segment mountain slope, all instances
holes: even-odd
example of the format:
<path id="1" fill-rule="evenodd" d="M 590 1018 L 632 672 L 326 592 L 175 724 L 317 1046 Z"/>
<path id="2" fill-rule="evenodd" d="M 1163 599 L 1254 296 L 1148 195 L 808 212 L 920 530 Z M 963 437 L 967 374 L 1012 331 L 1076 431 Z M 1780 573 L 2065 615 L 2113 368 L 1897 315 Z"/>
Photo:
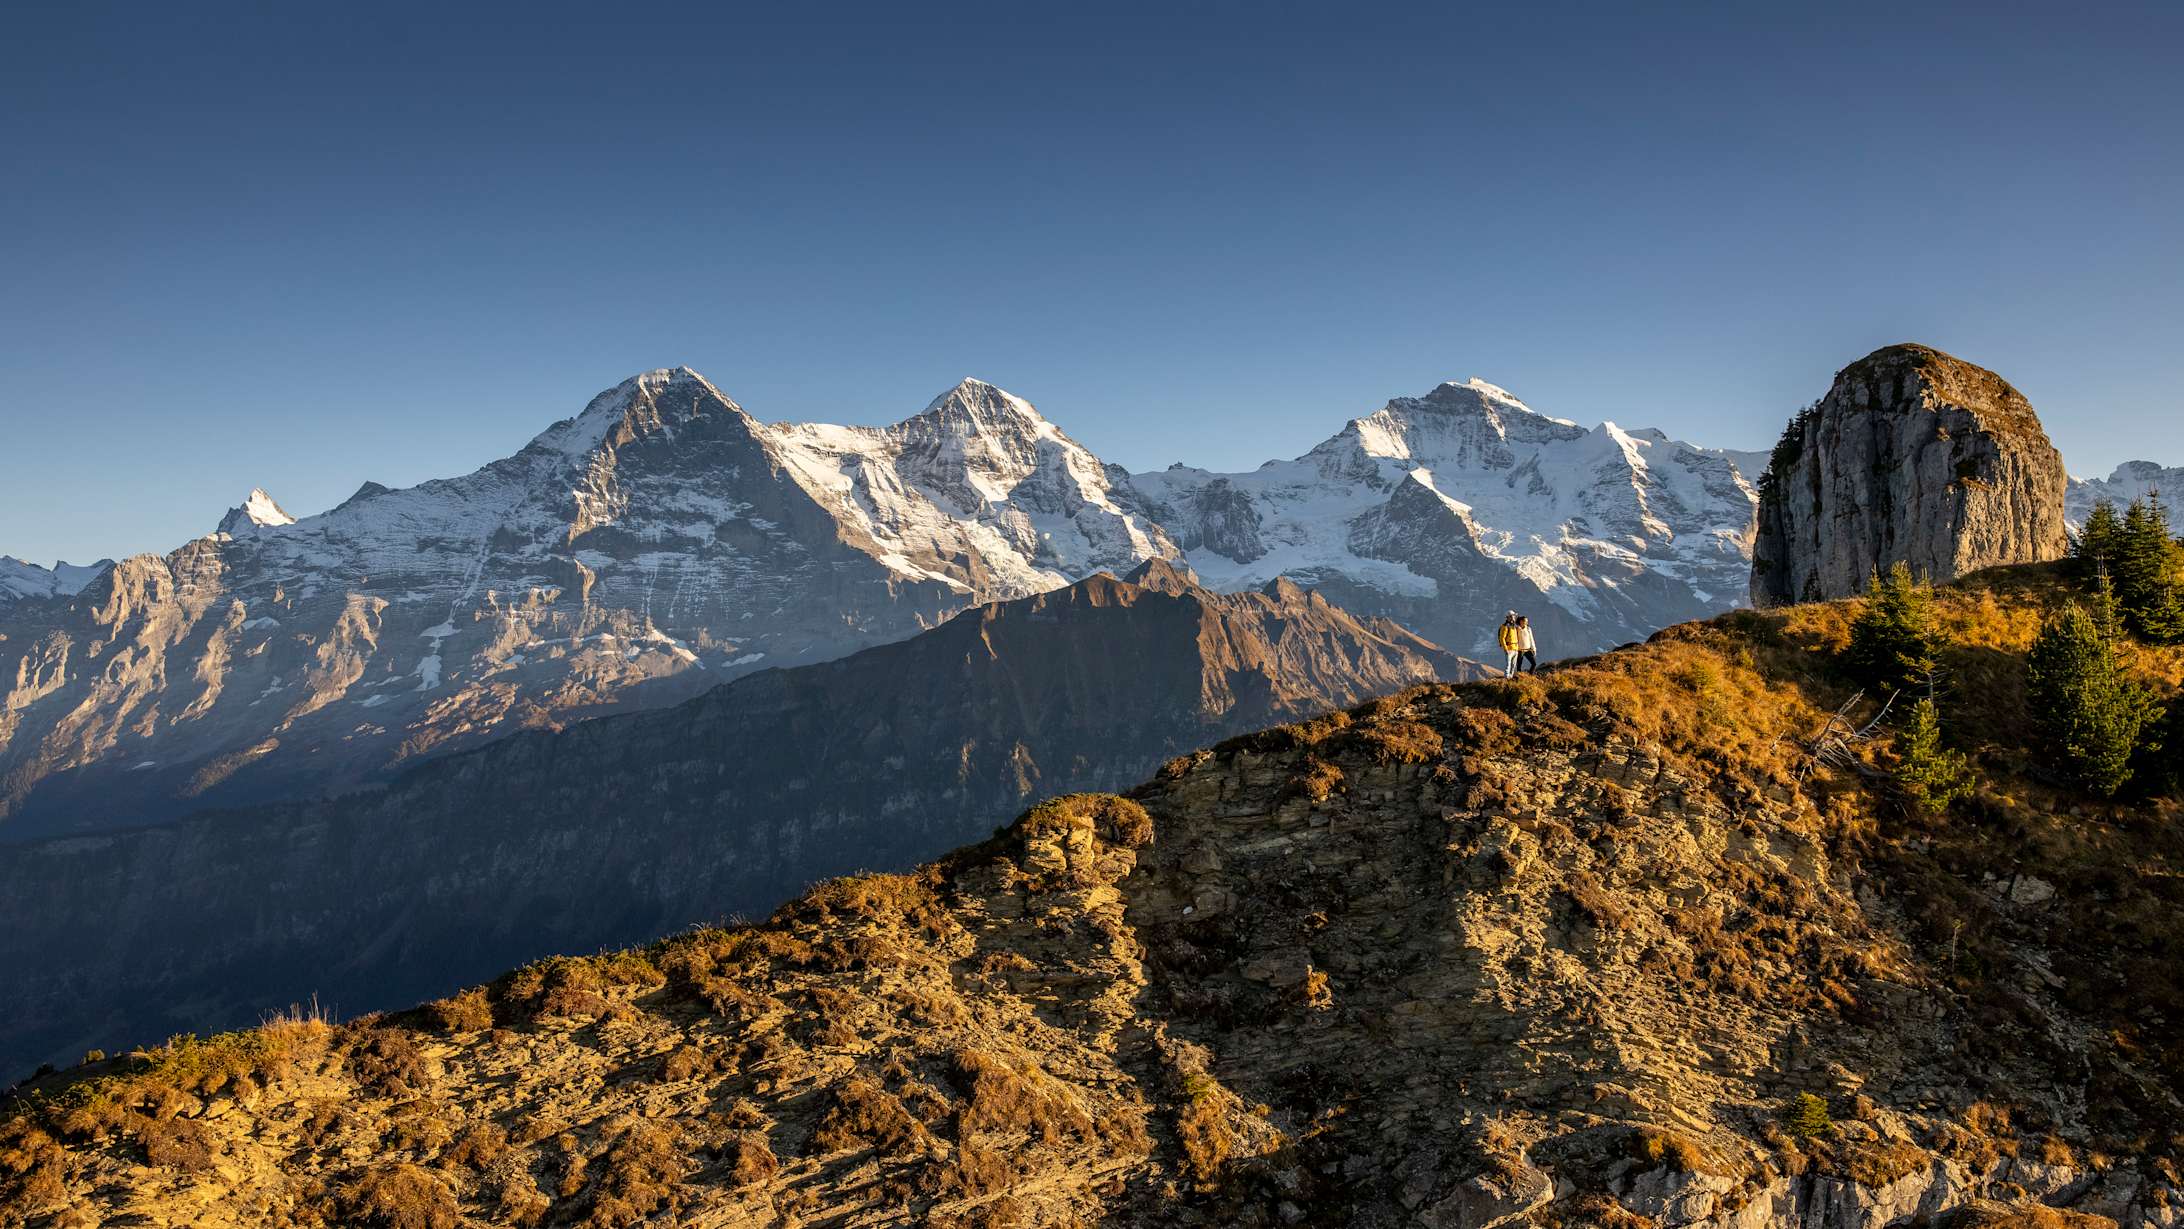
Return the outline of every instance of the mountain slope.
<path id="1" fill-rule="evenodd" d="M 171 1034 L 237 1026 L 302 992 L 351 1011 L 406 1002 L 439 986 L 555 951 L 597 949 L 739 912 L 763 912 L 818 878 L 865 868 L 905 868 L 986 833 L 1041 793 L 1135 782 L 1168 757 L 1223 735 L 1440 678 L 1471 678 L 1478 668 L 1386 623 L 1365 624 L 1284 582 L 1265 593 L 1214 595 L 1157 561 L 1128 583 L 1102 574 L 1064 589 L 977 608 L 916 637 L 821 665 L 749 675 L 674 708 L 522 735 L 421 767 L 382 790 L 333 802 L 202 815 L 168 827 L 26 843 L 0 861 L 0 976 L 14 1007 L 0 1023 L 0 1071 Z"/>
<path id="2" fill-rule="evenodd" d="M 1427 689 L 1180 758 L 1128 799 L 1079 795 L 1036 808 L 1005 833 L 910 876 L 865 876 L 824 885 L 758 927 L 696 932 L 635 952 L 538 964 L 415 1013 L 333 1028 L 307 1021 L 85 1069 L 42 1086 L 7 1126 L 1 1219 L 58 1209 L 202 1224 L 940 1224 L 1599 1226 L 2174 1225 L 2180 1051 L 2165 1024 L 2184 1003 L 2176 972 L 2177 808 L 2089 808 L 2038 784 L 2010 674 L 2055 586 L 2051 569 L 1975 576 L 1937 599 L 1948 662 L 1968 694 L 1948 709 L 1991 784 L 1976 813 L 1931 823 L 1897 812 L 1865 771 L 1831 767 L 1807 750 L 1847 692 L 1825 663 L 1842 642 L 1848 603 L 1738 614 L 1535 679 Z M 2173 688 L 2184 663 L 2170 650 L 2139 661 Z"/>
<path id="3" fill-rule="evenodd" d="M 1269 463 L 1248 474 L 1219 474 L 1178 466 L 1130 480 L 1150 518 L 1164 524 L 1193 567 L 1214 587 L 1243 587 L 1283 575 L 1326 592 L 1348 609 L 1387 616 L 1460 651 L 1488 653 L 1503 609 L 1529 612 L 1548 656 L 1584 653 L 1642 637 L 1661 626 L 1728 608 L 1742 601 L 1749 564 L 1754 494 L 1729 455 L 1606 423 L 1590 430 L 1536 413 L 1501 388 L 1474 380 L 1441 385 L 1422 397 L 1394 400 L 1293 461 Z"/>
<path id="4" fill-rule="evenodd" d="M 369 484 L 333 511 L 293 522 L 260 490 L 215 533 L 166 556 L 125 559 L 73 596 L 12 602 L 0 629 L 0 833 L 12 839 L 170 818 L 188 809 L 336 792 L 374 782 L 417 758 L 617 709 L 657 707 L 766 666 L 815 662 L 914 634 L 973 604 L 1021 596 L 1175 552 L 1161 533 L 1113 504 L 1099 463 L 1019 400 L 969 380 L 899 427 L 878 431 L 761 425 L 695 373 L 679 368 L 626 380 L 510 457 L 465 476 L 395 491 Z M 821 442 L 849 435 L 879 442 L 865 453 L 826 457 Z"/>

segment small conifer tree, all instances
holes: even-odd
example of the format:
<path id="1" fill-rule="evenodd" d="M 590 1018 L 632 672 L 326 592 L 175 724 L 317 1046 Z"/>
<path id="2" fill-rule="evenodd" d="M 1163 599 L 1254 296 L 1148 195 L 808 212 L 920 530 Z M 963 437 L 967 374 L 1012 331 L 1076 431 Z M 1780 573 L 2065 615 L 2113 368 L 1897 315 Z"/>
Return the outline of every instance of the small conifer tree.
<path id="1" fill-rule="evenodd" d="M 1911 710 L 1909 722 L 1898 738 L 1897 748 L 1899 761 L 1896 772 L 1897 783 L 1914 805 L 1930 814 L 1938 814 L 1973 792 L 1974 778 L 1969 756 L 1943 745 L 1938 707 L 1930 697 L 1920 699 Z"/>
<path id="2" fill-rule="evenodd" d="M 1916 578 L 1907 564 L 1898 561 L 1885 576 L 1876 573 L 1870 580 L 1864 605 L 1852 626 L 1845 662 L 1854 676 L 1868 686 L 1889 691 L 1902 690 L 1931 672 L 1935 666 L 1930 607 L 1930 588 Z"/>
<path id="3" fill-rule="evenodd" d="M 2072 557 L 2080 563 L 2088 576 L 2115 567 L 2122 527 L 2122 522 L 2112 501 L 2104 498 L 2096 502 L 2083 528 L 2072 543 Z"/>
<path id="4" fill-rule="evenodd" d="M 2184 570 L 2184 560 L 2170 528 L 2167 509 L 2156 492 L 2149 492 L 2145 498 L 2133 501 L 2116 530 L 2113 543 L 2115 587 L 2128 626 L 2136 635 L 2158 644 L 2184 640 L 2184 596 L 2179 593 L 2180 570 Z"/>
<path id="5" fill-rule="evenodd" d="M 1791 1097 L 1784 1110 L 1783 1117 L 1785 1128 L 1793 1138 L 1802 1140 L 1830 1138 L 1836 1131 L 1825 1100 L 1811 1092 L 1800 1092 Z"/>
<path id="6" fill-rule="evenodd" d="M 2035 717 L 2059 766 L 2074 783 L 2099 796 L 2113 796 L 2131 776 L 2131 762 L 2145 724 L 2157 712 L 2151 692 L 2126 676 L 2113 646 L 2113 608 L 2104 578 L 2094 613 L 2074 603 L 2048 617 L 2027 656 L 2028 696 Z"/>
<path id="7" fill-rule="evenodd" d="M 2160 719 L 2149 722 L 2147 733 L 2142 736 L 2137 759 L 2134 763 L 2134 776 L 2149 793 L 2184 799 L 2184 695 L 2171 697 Z"/>

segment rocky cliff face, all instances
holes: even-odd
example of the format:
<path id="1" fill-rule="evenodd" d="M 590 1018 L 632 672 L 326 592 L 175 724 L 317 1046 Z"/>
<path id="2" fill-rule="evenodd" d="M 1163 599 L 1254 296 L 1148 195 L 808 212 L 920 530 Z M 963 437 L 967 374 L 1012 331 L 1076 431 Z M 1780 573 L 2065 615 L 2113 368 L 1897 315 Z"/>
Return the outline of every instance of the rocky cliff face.
<path id="1" fill-rule="evenodd" d="M 0 975 L 12 1005 L 0 1023 L 0 1072 L 169 1035 L 240 1026 L 302 993 L 350 1011 L 404 1004 L 439 987 L 556 951 L 592 950 L 739 913 L 761 914 L 817 879 L 860 869 L 908 867 L 985 834 L 1043 793 L 1136 782 L 1166 758 L 1224 735 L 1437 679 L 1472 678 L 1478 668 L 1384 621 L 1361 622 L 1285 581 L 1262 593 L 1212 594 L 1157 560 L 1124 582 L 1102 574 L 1068 588 L 971 610 L 931 632 L 827 664 L 749 675 L 675 708 L 520 736 L 424 766 L 385 789 L 329 803 L 205 814 L 168 827 L 24 843 L 0 860 Z"/>
<path id="2" fill-rule="evenodd" d="M 2006 781 L 1991 804 L 2006 822 L 1915 825 L 1859 774 L 1812 761 L 1803 748 L 1844 697 L 1811 668 L 1847 615 L 1811 605 L 1674 630 L 1646 646 L 1515 682 L 1427 688 L 1180 757 L 1128 798 L 1077 795 L 1037 807 L 1002 834 L 909 876 L 865 875 L 822 886 L 760 926 L 690 933 L 636 952 L 542 963 L 412 1013 L 339 1027 L 297 1023 L 58 1076 L 0 1126 L 0 1225 L 69 1212 L 87 1223 L 752 1225 L 1585 1227 L 1876 1229 L 1910 1224 L 2156 1228 L 2179 1224 L 2175 1014 L 2175 814 L 2069 813 L 2021 769 L 2022 697 L 1984 696 L 1959 732 Z M 2042 594 L 2000 589 L 1937 598 L 1953 627 L 2000 607 L 1969 654 L 2021 653 Z M 708 874 L 709 856 L 658 873 Z"/>
<path id="3" fill-rule="evenodd" d="M 1861 591 L 1870 575 L 1900 562 L 1939 582 L 1982 567 L 2057 559 L 2067 550 L 2064 502 L 2067 477 L 2031 406 L 2013 387 L 1993 373 L 1922 345 L 1899 345 L 1878 350 L 1839 372 L 1826 396 L 1791 422 L 1763 477 L 1751 577 L 1751 600 L 1761 606 L 1848 596 Z"/>

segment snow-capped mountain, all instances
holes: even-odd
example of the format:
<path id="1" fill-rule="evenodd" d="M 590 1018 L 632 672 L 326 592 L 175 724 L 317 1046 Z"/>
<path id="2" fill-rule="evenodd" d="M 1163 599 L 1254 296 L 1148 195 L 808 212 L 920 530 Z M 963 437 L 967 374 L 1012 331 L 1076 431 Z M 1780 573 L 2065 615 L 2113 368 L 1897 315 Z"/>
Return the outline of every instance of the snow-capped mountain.
<path id="1" fill-rule="evenodd" d="M 1487 653 L 1502 609 L 1531 613 L 1546 657 L 1590 651 L 1741 602 L 1749 557 L 1753 494 L 1730 455 L 1607 424 L 1591 429 L 1535 413 L 1504 391 L 1478 380 L 1387 403 L 1300 458 L 1229 476 L 1182 468 L 1132 477 L 1081 447 L 1019 397 L 968 379 L 890 428 L 759 422 L 693 371 L 653 370 L 610 389 L 512 455 L 466 475 L 395 491 L 370 482 L 333 510 L 296 520 L 258 489 L 201 538 L 164 557 L 137 556 L 86 575 L 9 563 L 0 579 L 0 781 L 0 836 L 19 837 L 167 818 L 188 809 L 358 788 L 417 758 L 617 709 L 656 707 L 758 669 L 826 660 L 928 629 L 969 606 L 1057 589 L 1104 570 L 1121 576 L 1147 560 L 1183 558 L 1216 590 L 1254 590 L 1280 578 L 1316 588 L 1361 617 L 1387 616 L 1458 652 Z"/>
<path id="2" fill-rule="evenodd" d="M 258 490 L 208 535 L 166 556 L 123 559 L 72 594 L 25 567 L 0 632 L 0 830 L 15 837 L 168 816 L 182 808 L 356 787 L 414 758 L 615 708 L 656 706 L 765 666 L 817 662 L 916 633 L 971 605 L 1021 596 L 1177 553 L 1161 530 L 1114 500 L 1108 470 L 1022 400 L 969 380 L 890 429 L 761 424 L 691 370 L 652 371 L 611 389 L 513 455 L 467 475 L 395 491 L 370 483 L 334 510 L 295 521 Z"/>
<path id="3" fill-rule="evenodd" d="M 219 523 L 218 532 L 233 535 L 247 534 L 261 528 L 274 528 L 295 524 L 296 518 L 289 514 L 262 488 L 254 488 L 242 504 L 230 510 Z"/>
<path id="4" fill-rule="evenodd" d="M 91 565 L 77 565 L 58 560 L 51 569 L 9 556 L 0 555 L 0 610 L 19 599 L 72 596 L 112 564 L 113 560 L 103 560 Z"/>
<path id="5" fill-rule="evenodd" d="M 2096 503 L 2104 499 L 2113 503 L 2120 512 L 2134 500 L 2156 492 L 2169 510 L 2172 527 L 2184 527 L 2184 466 L 2164 467 L 2150 461 L 2136 460 L 2120 464 L 2107 479 L 2071 478 L 2066 489 L 2066 522 L 2074 529 L 2083 525 Z"/>
<path id="6" fill-rule="evenodd" d="M 1143 559 L 1173 557 L 1176 552 L 1160 529 L 1116 504 L 1104 463 L 1038 414 L 1028 402 L 981 381 L 965 380 L 912 418 L 888 428 L 777 423 L 766 430 L 799 483 L 831 509 L 841 523 L 878 546 L 880 559 L 904 574 L 1014 596 L 1056 588 L 1103 569 L 1126 570 Z"/>
<path id="7" fill-rule="evenodd" d="M 1675 441 L 1655 429 L 1625 430 L 1611 422 L 1589 429 L 1535 412 L 1504 390 L 1475 378 L 1390 402 L 1293 461 L 1271 461 L 1249 474 L 1218 474 L 1182 466 L 1131 477 L 1139 507 L 1164 527 L 1205 582 L 1218 589 L 1250 588 L 1280 575 L 1320 589 L 1353 613 L 1389 616 L 1455 651 L 1491 655 L 1495 627 L 1505 609 L 1530 614 L 1547 656 L 1580 654 L 1639 638 L 1669 623 L 1719 612 L 1745 602 L 1756 494 L 1732 454 Z"/>

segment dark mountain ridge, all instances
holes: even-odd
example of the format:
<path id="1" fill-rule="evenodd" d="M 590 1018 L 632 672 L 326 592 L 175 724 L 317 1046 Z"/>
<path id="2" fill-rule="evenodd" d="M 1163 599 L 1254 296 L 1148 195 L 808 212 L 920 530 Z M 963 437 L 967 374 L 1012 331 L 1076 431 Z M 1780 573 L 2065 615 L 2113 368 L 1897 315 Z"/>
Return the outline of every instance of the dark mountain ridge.
<path id="1" fill-rule="evenodd" d="M 235 1027 L 305 994 L 347 1011 L 389 1006 L 542 954 L 625 943 L 740 912 L 762 913 L 814 880 L 862 869 L 907 867 L 987 832 L 1041 794 L 1137 781 L 1168 757 L 1219 737 L 1432 680 L 1475 677 L 1479 668 L 1383 621 L 1361 622 L 1285 581 L 1262 593 L 1212 594 L 1158 561 L 1124 581 L 1103 573 L 1064 589 L 973 609 L 927 633 L 831 662 L 748 675 L 673 708 L 524 733 L 411 770 L 386 788 L 325 801 L 204 813 L 181 824 L 20 844 L 0 864 L 0 974 L 15 1007 L 0 1024 L 0 1064 L 10 1069 L 183 1032 Z"/>

